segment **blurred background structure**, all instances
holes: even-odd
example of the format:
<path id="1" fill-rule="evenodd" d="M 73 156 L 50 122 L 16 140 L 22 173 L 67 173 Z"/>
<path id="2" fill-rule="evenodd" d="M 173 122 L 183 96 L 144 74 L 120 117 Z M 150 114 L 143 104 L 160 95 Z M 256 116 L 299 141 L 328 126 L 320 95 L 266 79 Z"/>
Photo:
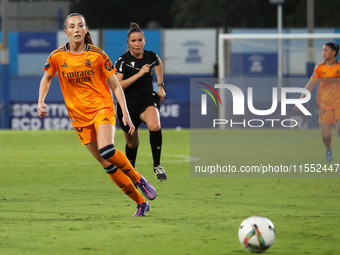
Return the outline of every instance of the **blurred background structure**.
<path id="1" fill-rule="evenodd" d="M 0 90 L 1 113 L 0 128 L 19 130 L 50 129 L 71 129 L 57 79 L 53 80 L 47 100 L 49 112 L 49 117 L 43 120 L 38 117 L 36 104 L 40 79 L 43 74 L 43 67 L 51 51 L 67 43 L 67 38 L 63 31 L 63 24 L 67 15 L 72 12 L 82 13 L 85 17 L 95 44 L 103 49 L 109 56 L 113 62 L 126 51 L 126 33 L 131 22 L 136 22 L 145 30 L 146 44 L 145 49 L 155 51 L 163 60 L 167 95 L 161 110 L 162 126 L 166 128 L 189 127 L 190 101 L 189 78 L 208 78 L 217 77 L 218 66 L 217 55 L 218 33 L 246 34 L 263 33 L 278 33 L 278 16 L 277 7 L 272 0 L 157 0 L 143 1 L 131 0 L 127 1 L 109 0 L 95 1 L 91 0 L 49 1 L 18 1 L 0 0 L 1 14 L 1 25 L 0 42 L 3 49 L 0 58 L 1 83 Z M 282 0 L 282 33 L 339 33 L 340 17 L 338 13 L 340 1 L 336 0 L 323 1 L 319 0 Z M 225 47 L 226 75 L 233 77 L 278 77 L 278 52 L 277 41 L 250 40 L 227 43 Z M 308 78 L 315 64 L 322 60 L 321 49 L 326 40 L 283 40 L 282 45 L 282 77 L 287 78 L 295 77 Z M 258 97 L 262 104 L 266 98 Z M 315 127 L 316 122 L 309 127 Z"/>

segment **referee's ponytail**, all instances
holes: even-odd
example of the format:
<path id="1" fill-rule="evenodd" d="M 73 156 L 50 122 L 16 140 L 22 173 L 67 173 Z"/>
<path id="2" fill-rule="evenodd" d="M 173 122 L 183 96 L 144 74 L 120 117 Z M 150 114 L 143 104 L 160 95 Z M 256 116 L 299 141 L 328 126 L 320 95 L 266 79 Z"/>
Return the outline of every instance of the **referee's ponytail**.
<path id="1" fill-rule="evenodd" d="M 339 45 L 334 43 L 335 42 L 329 42 L 325 44 L 325 45 L 329 47 L 334 51 L 336 52 L 335 55 L 335 57 L 337 57 L 339 50 Z"/>
<path id="2" fill-rule="evenodd" d="M 144 38 L 144 33 L 142 29 L 141 29 L 137 23 L 132 22 L 130 25 L 130 28 L 128 32 L 127 33 L 127 39 L 129 39 L 131 34 L 137 32 L 141 33 L 143 36 Z"/>

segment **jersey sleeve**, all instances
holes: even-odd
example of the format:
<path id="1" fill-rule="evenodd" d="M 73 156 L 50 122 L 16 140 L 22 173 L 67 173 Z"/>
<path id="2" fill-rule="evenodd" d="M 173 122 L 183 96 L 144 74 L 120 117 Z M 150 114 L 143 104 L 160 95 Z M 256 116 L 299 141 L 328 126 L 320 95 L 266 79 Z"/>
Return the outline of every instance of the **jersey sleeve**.
<path id="1" fill-rule="evenodd" d="M 115 64 L 115 68 L 116 66 L 117 73 L 122 74 L 124 75 L 125 71 L 125 62 L 122 57 L 120 57 L 116 60 Z"/>
<path id="2" fill-rule="evenodd" d="M 320 77 L 320 67 L 321 69 L 320 65 L 317 65 L 315 68 L 313 73 L 311 77 L 312 80 L 317 81 Z"/>
<path id="3" fill-rule="evenodd" d="M 55 76 L 55 75 L 57 71 L 55 67 L 56 66 L 55 63 L 55 59 L 53 54 L 51 54 L 49 58 L 48 58 L 46 62 L 43 70 L 48 72 L 48 74 L 52 75 L 50 76 Z"/>
<path id="4" fill-rule="evenodd" d="M 155 64 L 154 65 L 156 66 L 160 64 L 159 58 L 157 54 L 158 53 L 152 52 L 153 58 L 153 63 L 155 60 Z"/>
<path id="5" fill-rule="evenodd" d="M 107 78 L 111 77 L 116 71 L 116 69 L 112 62 L 104 51 L 103 50 L 101 55 L 100 53 L 100 68 L 102 72 L 103 72 L 106 77 Z"/>

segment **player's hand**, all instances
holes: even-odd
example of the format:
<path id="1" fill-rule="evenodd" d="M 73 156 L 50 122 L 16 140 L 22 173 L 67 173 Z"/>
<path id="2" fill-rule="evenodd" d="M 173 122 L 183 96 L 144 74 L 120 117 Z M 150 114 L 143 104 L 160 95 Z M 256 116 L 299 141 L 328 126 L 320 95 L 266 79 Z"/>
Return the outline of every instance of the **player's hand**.
<path id="1" fill-rule="evenodd" d="M 160 101 L 164 101 L 164 97 L 166 96 L 166 93 L 163 87 L 161 86 L 159 86 L 158 89 L 158 95 L 160 99 Z"/>
<path id="2" fill-rule="evenodd" d="M 133 135 L 133 134 L 135 131 L 135 127 L 132 122 L 129 115 L 125 116 L 127 115 L 123 115 L 122 119 L 125 127 L 127 124 L 129 127 L 129 131 L 127 132 L 131 135 Z"/>
<path id="3" fill-rule="evenodd" d="M 295 104 L 293 110 L 294 111 L 300 111 L 300 110 Z M 305 98 L 306 96 L 306 94 L 302 94 L 301 97 L 301 98 Z"/>
<path id="4" fill-rule="evenodd" d="M 300 109 L 295 105 L 293 109 L 293 111 L 300 111 Z"/>
<path id="5" fill-rule="evenodd" d="M 44 103 L 40 104 L 38 104 L 38 113 L 39 117 L 43 118 L 46 117 L 47 113 L 46 109 L 45 111 L 46 107 L 46 104 Z"/>
<path id="6" fill-rule="evenodd" d="M 141 78 L 143 76 L 145 75 L 143 74 L 149 73 L 150 69 L 150 65 L 148 64 L 147 64 L 143 65 L 144 66 L 140 69 L 139 73 Z"/>

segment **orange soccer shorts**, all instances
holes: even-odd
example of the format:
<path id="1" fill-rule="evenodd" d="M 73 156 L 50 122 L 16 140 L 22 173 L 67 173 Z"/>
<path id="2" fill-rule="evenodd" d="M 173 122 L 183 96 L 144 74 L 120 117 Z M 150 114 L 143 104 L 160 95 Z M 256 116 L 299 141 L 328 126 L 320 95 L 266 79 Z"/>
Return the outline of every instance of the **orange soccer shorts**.
<path id="1" fill-rule="evenodd" d="M 102 124 L 111 124 L 115 126 L 116 124 L 116 115 L 114 111 L 110 110 L 105 110 L 101 111 L 96 115 L 95 120 L 93 124 L 85 127 L 74 127 L 74 128 L 77 133 L 79 138 L 83 145 L 87 144 L 93 141 L 97 140 L 97 138 L 96 131 L 98 126 Z"/>
<path id="2" fill-rule="evenodd" d="M 335 121 L 339 119 L 340 119 L 340 107 L 337 107 L 337 108 L 330 110 L 320 109 L 319 112 L 319 119 L 320 123 L 326 123 L 335 124 Z"/>

